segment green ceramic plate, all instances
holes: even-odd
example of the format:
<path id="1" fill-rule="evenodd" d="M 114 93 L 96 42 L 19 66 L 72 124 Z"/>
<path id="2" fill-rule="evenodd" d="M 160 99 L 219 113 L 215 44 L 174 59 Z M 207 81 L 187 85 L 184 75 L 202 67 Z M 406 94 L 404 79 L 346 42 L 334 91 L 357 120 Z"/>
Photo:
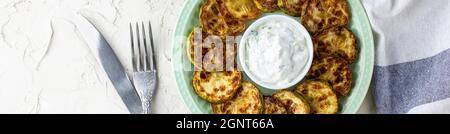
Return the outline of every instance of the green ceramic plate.
<path id="1" fill-rule="evenodd" d="M 374 62 L 374 46 L 373 37 L 370 25 L 364 9 L 359 0 L 348 0 L 350 6 L 351 14 L 350 28 L 354 33 L 357 36 L 359 48 L 359 57 L 357 62 L 352 66 L 353 72 L 353 83 L 350 95 L 340 100 L 341 108 L 340 113 L 349 114 L 356 113 L 364 99 L 371 81 Z M 173 67 L 178 88 L 188 108 L 195 114 L 205 114 L 212 113 L 210 105 L 211 104 L 199 98 L 192 88 L 191 82 L 192 74 L 192 66 L 187 58 L 185 48 L 186 38 L 191 30 L 199 25 L 199 21 L 198 17 L 200 5 L 203 3 L 203 0 L 188 0 L 185 4 L 177 23 L 173 39 Z M 262 93 L 266 95 L 271 93 L 271 91 L 266 89 L 261 88 Z M 248 80 L 245 76 L 244 79 Z"/>

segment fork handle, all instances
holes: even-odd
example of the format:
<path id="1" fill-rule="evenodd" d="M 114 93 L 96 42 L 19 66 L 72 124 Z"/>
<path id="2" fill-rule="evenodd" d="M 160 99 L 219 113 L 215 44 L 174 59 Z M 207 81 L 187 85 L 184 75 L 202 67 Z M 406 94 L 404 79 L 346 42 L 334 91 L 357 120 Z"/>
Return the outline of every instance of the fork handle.
<path id="1" fill-rule="evenodd" d="M 152 73 L 151 72 L 150 78 L 145 80 L 147 85 L 146 88 L 148 90 L 144 92 L 146 92 L 143 96 L 145 97 L 140 97 L 144 100 L 142 100 L 143 110 L 144 114 L 151 114 L 152 112 L 152 103 L 154 92 L 156 89 L 157 80 L 157 76 L 156 71 Z"/>
<path id="2" fill-rule="evenodd" d="M 150 114 L 152 113 L 151 108 L 152 110 L 152 105 L 151 105 L 154 93 L 157 87 L 157 76 L 156 71 L 152 72 L 138 72 L 133 74 L 133 80 L 135 88 L 138 93 L 141 100 L 142 107 L 143 111 L 143 114 Z"/>
<path id="3" fill-rule="evenodd" d="M 152 103 L 151 105 L 152 101 L 152 96 L 153 96 L 151 93 L 149 97 L 143 97 L 144 99 L 142 101 L 143 114 L 152 114 Z"/>
<path id="4" fill-rule="evenodd" d="M 153 92 L 155 91 L 151 89 L 156 89 L 156 82 L 153 82 L 152 85 L 149 85 L 149 90 L 147 94 L 146 95 L 146 96 L 140 98 L 144 99 L 142 101 L 143 114 L 152 114 L 152 108 Z"/>

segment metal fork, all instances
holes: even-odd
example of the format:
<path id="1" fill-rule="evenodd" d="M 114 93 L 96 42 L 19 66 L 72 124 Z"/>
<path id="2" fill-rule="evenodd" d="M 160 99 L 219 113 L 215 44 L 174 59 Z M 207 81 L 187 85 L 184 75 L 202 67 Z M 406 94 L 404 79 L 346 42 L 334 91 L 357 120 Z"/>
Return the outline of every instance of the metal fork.
<path id="1" fill-rule="evenodd" d="M 130 23 L 130 35 L 131 39 L 132 59 L 133 70 L 132 79 L 133 83 L 141 99 L 144 114 L 151 114 L 152 110 L 151 109 L 152 98 L 157 86 L 157 73 L 155 57 L 154 50 L 154 46 L 152 34 L 151 22 L 148 22 L 148 26 L 145 25 L 143 21 L 141 24 L 135 23 L 134 32 L 132 23 Z"/>

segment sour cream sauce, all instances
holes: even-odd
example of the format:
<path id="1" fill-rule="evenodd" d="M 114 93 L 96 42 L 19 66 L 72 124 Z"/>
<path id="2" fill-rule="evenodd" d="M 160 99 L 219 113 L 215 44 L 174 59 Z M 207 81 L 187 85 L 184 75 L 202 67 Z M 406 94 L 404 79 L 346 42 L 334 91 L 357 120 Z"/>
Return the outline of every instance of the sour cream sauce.
<path id="1" fill-rule="evenodd" d="M 254 28 L 249 34 L 245 45 L 246 49 L 245 56 L 245 62 L 247 67 L 256 79 L 267 84 L 274 85 L 285 85 L 292 82 L 295 78 L 299 76 L 302 71 L 305 67 L 308 61 L 309 55 L 307 47 L 307 43 L 304 35 L 291 24 L 289 23 L 277 20 L 269 20 Z"/>

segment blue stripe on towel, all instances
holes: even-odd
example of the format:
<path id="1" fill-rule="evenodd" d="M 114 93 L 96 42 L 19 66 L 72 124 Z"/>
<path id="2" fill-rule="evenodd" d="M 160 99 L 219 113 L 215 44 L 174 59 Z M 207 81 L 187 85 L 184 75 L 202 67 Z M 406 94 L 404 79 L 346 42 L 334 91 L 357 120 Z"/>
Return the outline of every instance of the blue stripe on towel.
<path id="1" fill-rule="evenodd" d="M 373 85 L 375 89 L 374 94 L 376 106 L 379 113 L 405 113 L 416 106 L 448 98 L 450 97 L 450 49 L 435 56 L 416 61 L 392 65 L 384 67 L 376 66 L 374 71 L 375 77 Z"/>

